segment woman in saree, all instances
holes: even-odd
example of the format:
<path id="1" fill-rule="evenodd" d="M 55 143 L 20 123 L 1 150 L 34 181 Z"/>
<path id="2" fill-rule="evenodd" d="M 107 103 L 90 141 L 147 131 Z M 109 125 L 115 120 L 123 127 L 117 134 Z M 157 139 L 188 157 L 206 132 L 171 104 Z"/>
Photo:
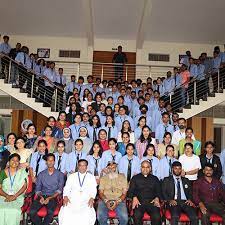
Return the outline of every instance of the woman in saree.
<path id="1" fill-rule="evenodd" d="M 16 225 L 20 224 L 21 214 L 21 208 L 24 202 L 24 194 L 26 190 L 27 186 L 27 176 L 28 176 L 25 170 L 26 169 L 19 169 L 20 160 L 20 156 L 16 153 L 15 153 L 9 156 L 9 167 L 4 170 L 3 169 L 0 173 L 0 224 L 3 225 Z"/>

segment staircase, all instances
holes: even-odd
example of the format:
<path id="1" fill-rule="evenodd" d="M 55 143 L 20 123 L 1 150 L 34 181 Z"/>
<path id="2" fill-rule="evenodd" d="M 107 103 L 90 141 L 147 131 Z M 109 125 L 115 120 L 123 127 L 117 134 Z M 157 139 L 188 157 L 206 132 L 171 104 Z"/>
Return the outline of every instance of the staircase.
<path id="1" fill-rule="evenodd" d="M 181 118 L 182 117 L 186 119 L 190 118 L 200 113 L 217 105 L 220 104 L 225 101 L 225 90 L 223 90 L 223 93 L 215 93 L 215 97 L 207 97 L 207 101 L 200 100 L 198 105 L 190 105 L 190 107 L 188 108 L 184 107 L 182 113 L 179 113 L 179 117 Z M 225 117 L 225 112 L 224 115 Z"/>
<path id="2" fill-rule="evenodd" d="M 21 93 L 19 88 L 14 88 L 13 89 L 12 84 L 5 83 L 4 79 L 0 79 L 0 90 L 1 90 L 19 101 L 24 104 L 36 111 L 42 114 L 47 117 L 52 116 L 54 116 L 57 120 L 58 114 L 58 112 L 52 112 L 50 107 L 44 107 L 42 102 L 36 102 L 35 98 L 33 98 L 26 96 L 29 94 L 25 93 Z"/>

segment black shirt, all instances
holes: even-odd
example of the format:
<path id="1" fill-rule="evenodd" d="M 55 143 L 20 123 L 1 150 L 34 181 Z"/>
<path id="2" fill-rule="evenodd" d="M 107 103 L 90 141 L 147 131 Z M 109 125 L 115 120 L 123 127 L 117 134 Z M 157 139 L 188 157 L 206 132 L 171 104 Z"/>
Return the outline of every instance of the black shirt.
<path id="1" fill-rule="evenodd" d="M 16 48 L 14 48 L 10 50 L 9 57 L 15 60 L 16 57 L 18 53 L 19 52 L 21 51 L 17 51 Z"/>
<path id="2" fill-rule="evenodd" d="M 157 177 L 151 174 L 146 177 L 142 174 L 141 173 L 134 176 L 133 177 L 130 182 L 130 184 L 128 192 L 128 197 L 130 198 L 137 197 L 141 204 L 142 203 L 150 203 L 153 199 L 157 197 L 160 199 L 161 197 L 161 190 L 160 183 Z"/>
<path id="3" fill-rule="evenodd" d="M 125 53 L 123 52 L 120 53 L 118 52 L 114 54 L 113 58 L 113 62 L 118 63 L 127 63 L 127 58 Z"/>

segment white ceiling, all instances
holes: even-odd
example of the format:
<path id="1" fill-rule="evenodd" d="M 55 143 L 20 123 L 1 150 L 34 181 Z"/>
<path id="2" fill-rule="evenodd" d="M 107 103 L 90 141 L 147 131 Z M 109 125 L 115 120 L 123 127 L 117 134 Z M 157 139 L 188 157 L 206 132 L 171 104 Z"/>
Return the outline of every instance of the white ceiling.
<path id="1" fill-rule="evenodd" d="M 143 15 L 143 8 L 145 1 L 150 1 L 152 6 L 151 12 L 146 17 L 147 24 L 144 28 L 144 40 L 183 42 L 190 42 L 213 43 L 211 42 L 225 43 L 225 21 L 224 17 L 225 9 L 225 0 L 136 0 L 91 0 L 92 19 L 89 24 L 93 25 L 92 30 L 93 37 L 102 38 L 123 39 L 136 40 Z M 86 37 L 88 32 L 87 29 L 87 19 L 84 5 L 82 1 L 90 1 L 88 0 L 69 0 L 65 1 L 59 0 L 49 1 L 40 0 L 36 1 L 26 0 L 12 0 L 10 1 L 2 1 L 0 7 L 0 18 L 1 24 L 0 29 L 0 33 L 27 35 L 63 36 L 82 37 Z"/>

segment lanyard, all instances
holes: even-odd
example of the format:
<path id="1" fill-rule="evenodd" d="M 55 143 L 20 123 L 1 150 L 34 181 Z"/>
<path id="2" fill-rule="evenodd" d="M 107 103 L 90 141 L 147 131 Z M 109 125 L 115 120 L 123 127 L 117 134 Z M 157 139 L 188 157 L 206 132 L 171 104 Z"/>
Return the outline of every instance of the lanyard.
<path id="1" fill-rule="evenodd" d="M 80 188 L 82 188 L 82 187 L 84 183 L 85 177 L 86 179 L 87 171 L 82 181 L 81 183 L 80 177 L 80 173 L 78 171 L 78 176 Z"/>
<path id="2" fill-rule="evenodd" d="M 12 190 L 15 179 L 17 173 L 17 169 L 15 174 L 13 177 L 13 179 L 10 173 L 10 169 L 8 169 L 9 179 L 10 177 L 10 182 L 11 190 Z"/>

